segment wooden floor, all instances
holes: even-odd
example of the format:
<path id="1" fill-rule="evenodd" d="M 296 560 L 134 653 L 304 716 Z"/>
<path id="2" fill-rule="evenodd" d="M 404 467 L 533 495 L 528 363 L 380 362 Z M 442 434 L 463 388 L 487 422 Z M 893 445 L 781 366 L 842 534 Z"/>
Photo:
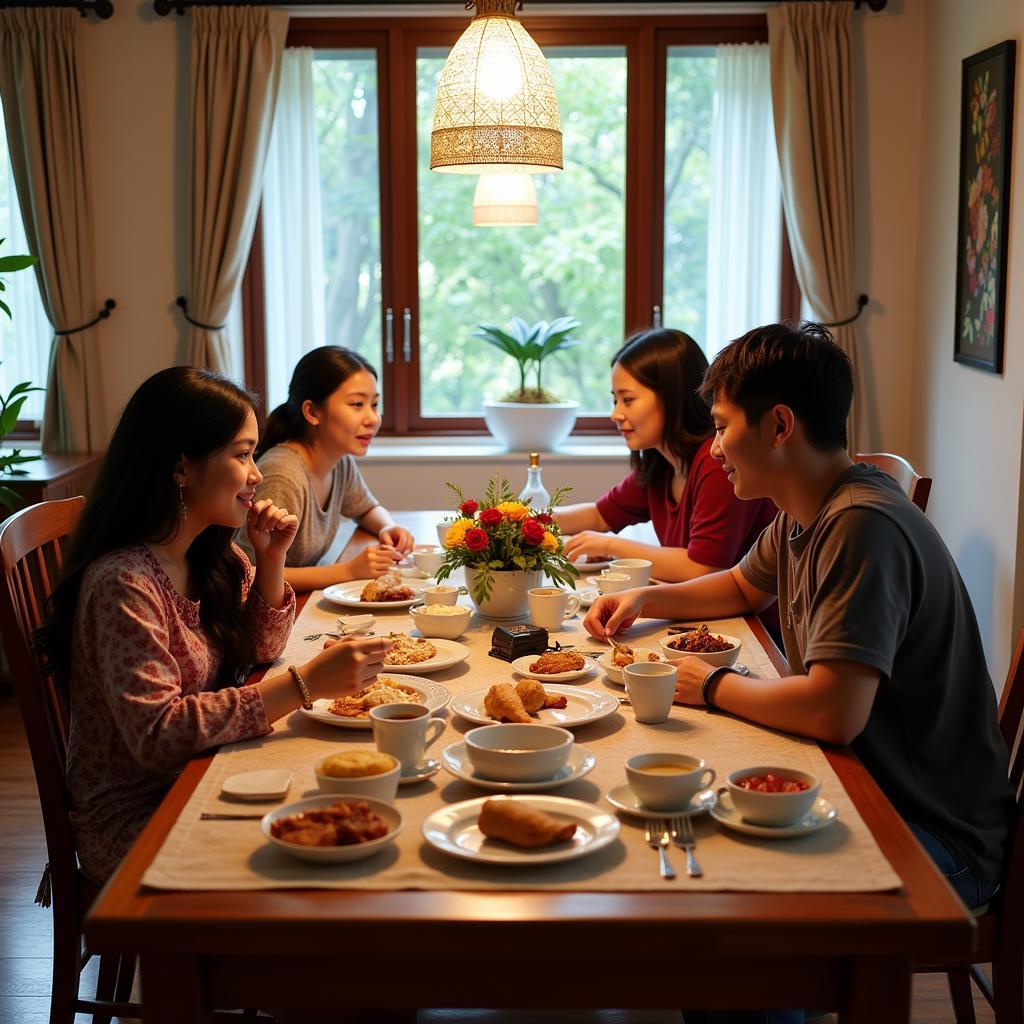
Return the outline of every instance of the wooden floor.
<path id="1" fill-rule="evenodd" d="M 33 902 L 46 854 L 34 777 L 17 708 L 9 692 L 0 688 L 0 1024 L 44 1024 L 48 1019 L 51 958 L 51 916 Z M 418 1024 L 681 1024 L 678 1012 L 611 1010 L 596 1012 L 547 1012 L 514 1013 L 485 1010 L 436 1010 L 419 1012 Z M 912 1022 L 916 1024 L 954 1024 L 943 976 L 919 976 L 915 978 Z M 979 995 L 975 1001 L 979 1024 L 992 1024 L 994 1015 Z M 95 985 L 94 964 L 86 972 L 85 986 Z M 91 1019 L 80 1015 L 75 1024 L 84 1024 Z"/>

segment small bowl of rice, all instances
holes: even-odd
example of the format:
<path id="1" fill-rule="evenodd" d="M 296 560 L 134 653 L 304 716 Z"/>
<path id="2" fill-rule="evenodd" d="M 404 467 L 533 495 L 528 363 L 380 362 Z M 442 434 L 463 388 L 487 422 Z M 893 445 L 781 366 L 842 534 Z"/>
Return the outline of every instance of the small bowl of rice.
<path id="1" fill-rule="evenodd" d="M 472 613 L 469 607 L 461 605 L 429 604 L 410 608 L 409 612 L 419 632 L 425 637 L 455 640 L 465 632 L 469 625 Z"/>

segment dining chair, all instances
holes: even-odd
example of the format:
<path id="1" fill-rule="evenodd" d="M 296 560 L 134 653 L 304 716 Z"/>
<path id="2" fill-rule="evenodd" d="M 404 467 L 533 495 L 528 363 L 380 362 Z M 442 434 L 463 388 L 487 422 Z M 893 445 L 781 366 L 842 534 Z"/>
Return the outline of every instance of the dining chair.
<path id="1" fill-rule="evenodd" d="M 925 513 L 932 483 L 932 478 L 919 475 L 909 461 L 898 455 L 886 453 L 857 453 L 854 458 L 855 462 L 874 465 L 894 479 L 903 489 L 912 502 L 920 508 Z"/>
<path id="2" fill-rule="evenodd" d="M 1024 888 L 1024 815 L 1022 811 L 1022 785 L 1024 778 L 1024 633 L 1021 629 L 999 705 L 999 727 L 1010 754 L 1009 776 L 1016 799 L 1016 813 L 1012 828 L 1005 871 L 1000 890 L 988 904 L 974 910 L 978 929 L 977 945 L 972 960 L 964 963 L 915 965 L 917 973 L 946 972 L 957 1024 L 976 1024 L 971 981 L 975 983 L 993 1010 L 996 1024 L 1024 1024 Z M 992 964 L 991 982 L 979 965 Z"/>

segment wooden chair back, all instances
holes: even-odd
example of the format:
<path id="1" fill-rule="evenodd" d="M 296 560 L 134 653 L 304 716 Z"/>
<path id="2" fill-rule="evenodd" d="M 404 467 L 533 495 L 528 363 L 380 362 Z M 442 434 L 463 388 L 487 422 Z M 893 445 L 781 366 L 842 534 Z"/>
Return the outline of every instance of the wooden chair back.
<path id="1" fill-rule="evenodd" d="M 912 502 L 920 508 L 922 512 L 926 512 L 932 482 L 932 478 L 919 475 L 905 458 L 894 454 L 884 453 L 858 453 L 855 457 L 855 462 L 872 464 L 893 478 L 904 490 Z"/>

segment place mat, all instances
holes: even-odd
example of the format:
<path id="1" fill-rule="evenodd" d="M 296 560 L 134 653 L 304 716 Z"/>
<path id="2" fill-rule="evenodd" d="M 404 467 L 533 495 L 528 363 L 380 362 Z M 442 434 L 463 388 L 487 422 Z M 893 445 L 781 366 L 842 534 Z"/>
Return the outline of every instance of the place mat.
<path id="1" fill-rule="evenodd" d="M 574 730 L 576 741 L 597 755 L 596 769 L 582 779 L 549 792 L 613 811 L 602 795 L 625 780 L 624 761 L 634 753 L 650 751 L 683 752 L 702 757 L 717 771 L 717 785 L 735 768 L 760 764 L 783 764 L 812 771 L 822 780 L 821 794 L 836 805 L 840 820 L 818 833 L 790 840 L 764 840 L 728 831 L 705 815 L 694 819 L 703 878 L 687 878 L 683 851 L 672 847 L 668 854 L 679 875 L 673 882 L 659 879 L 657 852 L 645 845 L 641 820 L 623 815 L 620 837 L 608 847 L 577 860 L 526 868 L 492 867 L 449 857 L 427 844 L 420 833 L 423 820 L 442 805 L 486 795 L 485 791 L 442 772 L 427 781 L 399 789 L 395 805 L 405 817 L 405 828 L 396 841 L 365 860 L 339 864 L 315 864 L 298 860 L 264 840 L 257 821 L 199 821 L 201 811 L 256 813 L 318 793 L 312 766 L 334 750 L 372 748 L 372 733 L 322 725 L 297 712 L 276 723 L 272 735 L 226 747 L 219 751 L 142 880 L 149 887 L 179 890 L 237 890 L 282 888 L 471 890 L 856 892 L 893 889 L 901 885 L 816 743 L 776 732 L 707 709 L 674 707 L 668 723 L 639 725 L 627 705 L 610 717 Z M 448 688 L 454 697 L 515 678 L 508 664 L 487 656 L 494 622 L 476 616 L 462 641 L 472 650 L 468 661 L 428 677 Z M 259 768 L 287 768 L 294 773 L 293 785 L 284 802 L 238 803 L 220 795 L 221 783 L 228 775 Z M 324 643 L 302 640 L 305 635 L 331 628 L 341 610 L 315 592 L 298 618 L 280 663 L 308 660 Z M 770 660 L 742 618 L 711 622 L 712 628 L 743 639 L 741 658 L 755 676 L 775 677 Z M 427 753 L 434 757 L 473 726 L 448 710 L 441 713 L 447 728 Z M 589 651 L 597 647 L 576 617 L 552 637 Z M 628 631 L 630 644 L 666 635 L 669 622 L 647 619 Z M 379 614 L 375 631 L 412 630 L 412 620 L 404 610 Z M 580 687 L 621 695 L 624 691 L 596 674 L 577 681 Z"/>

